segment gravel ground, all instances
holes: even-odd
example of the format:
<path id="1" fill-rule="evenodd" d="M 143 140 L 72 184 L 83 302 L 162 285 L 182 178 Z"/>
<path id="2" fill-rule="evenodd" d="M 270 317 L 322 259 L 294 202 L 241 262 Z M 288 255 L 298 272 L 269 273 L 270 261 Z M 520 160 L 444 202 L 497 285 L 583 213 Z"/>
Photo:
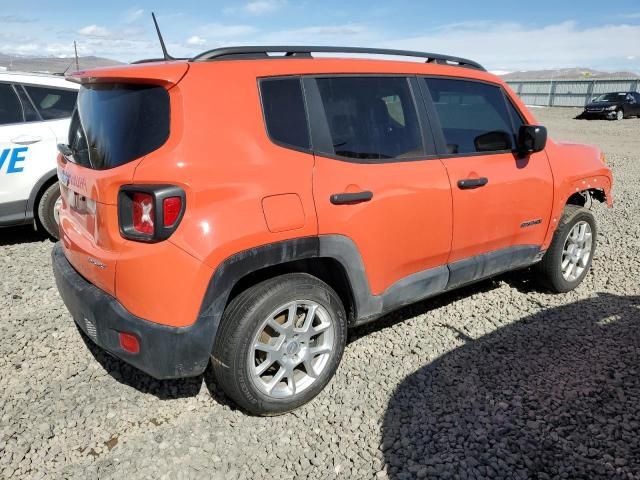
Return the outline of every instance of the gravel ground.
<path id="1" fill-rule="evenodd" d="M 254 418 L 236 409 L 223 397 L 210 375 L 182 381 L 155 381 L 84 343 L 57 293 L 50 268 L 51 242 L 40 240 L 26 228 L 0 231 L 0 478 L 376 478 L 640 478 L 640 289 L 638 278 L 640 271 L 640 118 L 617 122 L 572 120 L 577 109 L 541 109 L 534 111 L 554 138 L 598 144 L 605 150 L 615 175 L 615 209 L 595 208 L 601 231 L 592 271 L 578 290 L 564 295 L 552 295 L 538 289 L 523 272 L 507 275 L 410 307 L 353 332 L 336 378 L 314 402 L 291 414 L 275 418 Z"/>

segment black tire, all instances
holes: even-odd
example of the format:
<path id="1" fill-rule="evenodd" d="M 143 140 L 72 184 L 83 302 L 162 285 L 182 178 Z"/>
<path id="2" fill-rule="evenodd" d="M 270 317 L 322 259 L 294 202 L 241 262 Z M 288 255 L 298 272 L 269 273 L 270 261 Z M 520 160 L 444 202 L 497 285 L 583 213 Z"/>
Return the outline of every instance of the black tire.
<path id="1" fill-rule="evenodd" d="M 58 182 L 55 182 L 46 189 L 40 198 L 37 210 L 38 223 L 43 227 L 47 234 L 55 239 L 59 239 L 59 228 L 55 218 L 54 210 L 56 202 L 60 197 L 60 191 Z"/>
<path id="2" fill-rule="evenodd" d="M 564 293 L 574 289 L 581 283 L 589 271 L 596 248 L 597 228 L 594 216 L 588 209 L 575 205 L 567 205 L 564 211 L 551 243 L 543 258 L 536 266 L 539 281 L 551 290 L 558 293 Z M 581 221 L 587 222 L 591 229 L 592 239 L 590 255 L 582 273 L 573 280 L 568 280 L 563 276 L 562 267 L 562 261 L 563 251 L 569 235 L 574 226 Z"/>
<path id="3" fill-rule="evenodd" d="M 254 414 L 268 416 L 282 414 L 295 409 L 308 402 L 324 389 L 336 371 L 342 356 L 346 342 L 347 332 L 347 320 L 344 307 L 338 295 L 330 286 L 313 276 L 301 273 L 293 273 L 280 276 L 261 282 L 238 295 L 226 308 L 216 337 L 212 357 L 212 361 L 216 379 L 223 391 L 242 408 Z M 309 386 L 300 392 L 288 398 L 276 398 L 261 391 L 258 387 L 249 365 L 253 358 L 253 339 L 259 332 L 265 319 L 284 305 L 294 301 L 312 301 L 323 307 L 330 317 L 333 325 L 333 349 L 321 372 Z M 278 364 L 277 368 L 283 368 Z"/>

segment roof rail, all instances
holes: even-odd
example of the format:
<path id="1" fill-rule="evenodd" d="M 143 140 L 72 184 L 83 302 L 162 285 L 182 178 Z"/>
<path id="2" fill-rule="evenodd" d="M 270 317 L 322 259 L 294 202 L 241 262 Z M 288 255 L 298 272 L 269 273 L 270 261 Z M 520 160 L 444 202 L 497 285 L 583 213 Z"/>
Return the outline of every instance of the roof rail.
<path id="1" fill-rule="evenodd" d="M 401 50 L 357 47 L 313 46 L 243 46 L 239 47 L 224 47 L 206 51 L 190 59 L 191 62 L 198 62 L 216 60 L 256 59 L 275 58 L 313 58 L 311 53 L 348 53 L 412 57 L 425 58 L 427 63 L 433 63 L 485 70 L 481 65 L 474 61 L 458 57 L 433 53 Z M 269 53 L 280 53 L 284 55 L 269 55 Z"/>
<path id="2" fill-rule="evenodd" d="M 153 62 L 164 62 L 168 61 L 167 59 L 163 58 L 150 58 L 148 59 L 141 59 L 130 62 L 130 64 L 155 63 Z M 171 60 L 187 60 L 187 58 L 178 58 L 172 57 Z"/>

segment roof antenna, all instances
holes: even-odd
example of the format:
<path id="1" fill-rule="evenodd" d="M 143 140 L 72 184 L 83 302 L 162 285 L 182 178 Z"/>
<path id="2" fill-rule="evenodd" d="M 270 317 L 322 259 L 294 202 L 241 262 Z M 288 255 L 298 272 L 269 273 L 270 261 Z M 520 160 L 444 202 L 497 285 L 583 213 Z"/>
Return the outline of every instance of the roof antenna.
<path id="1" fill-rule="evenodd" d="M 160 42 L 163 54 L 164 59 L 165 61 L 170 60 L 174 60 L 174 57 L 173 57 L 168 53 L 161 33 L 154 13 L 152 12 L 151 14 L 154 22 L 156 31 Z"/>

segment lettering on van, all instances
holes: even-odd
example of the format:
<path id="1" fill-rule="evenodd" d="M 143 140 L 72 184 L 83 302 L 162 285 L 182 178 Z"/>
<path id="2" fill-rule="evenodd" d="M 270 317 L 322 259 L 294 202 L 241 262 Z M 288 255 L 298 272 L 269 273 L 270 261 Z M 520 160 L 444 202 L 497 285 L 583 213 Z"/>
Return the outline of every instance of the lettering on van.
<path id="1" fill-rule="evenodd" d="M 20 165 L 26 160 L 26 154 L 29 147 L 18 147 L 16 148 L 7 148 L 0 151 L 0 173 L 4 172 L 7 174 L 19 173 L 24 170 L 24 166 Z M 5 162 L 7 166 L 4 168 Z"/>

